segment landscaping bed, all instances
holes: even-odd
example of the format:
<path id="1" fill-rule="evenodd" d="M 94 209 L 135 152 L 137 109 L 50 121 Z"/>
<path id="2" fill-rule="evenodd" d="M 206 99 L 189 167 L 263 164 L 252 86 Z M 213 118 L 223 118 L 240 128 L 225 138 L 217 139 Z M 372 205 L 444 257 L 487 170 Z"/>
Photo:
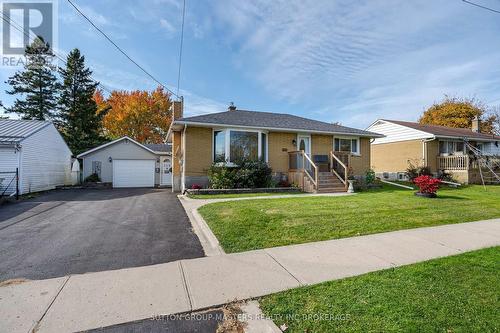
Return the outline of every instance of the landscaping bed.
<path id="1" fill-rule="evenodd" d="M 265 315 L 273 319 L 278 326 L 285 324 L 288 328 L 285 332 L 477 332 L 497 332 L 500 326 L 500 316 L 498 316 L 500 287 L 500 247 L 496 247 L 393 269 L 370 273 L 361 276 L 323 283 L 319 285 L 294 289 L 265 297 L 259 301 Z"/>
<path id="2" fill-rule="evenodd" d="M 225 189 L 190 189 L 186 190 L 188 195 L 195 195 L 199 196 L 204 195 L 213 195 L 236 194 L 245 194 L 254 193 L 258 194 L 271 193 L 285 194 L 292 193 L 301 193 L 300 189 L 296 187 L 278 187 L 274 188 L 247 188 Z"/>
<path id="3" fill-rule="evenodd" d="M 215 203 L 203 206 L 199 210 L 225 251 L 231 253 L 287 245 L 342 238 L 398 230 L 488 219 L 500 217 L 500 186 L 489 186 L 485 192 L 482 186 L 468 186 L 461 188 L 444 188 L 439 190 L 437 198 L 431 199 L 415 196 L 414 191 L 403 189 L 388 185 L 379 190 L 368 190 L 352 196 L 279 198 L 271 200 L 247 200 Z"/>
<path id="4" fill-rule="evenodd" d="M 308 194 L 300 191 L 295 192 L 278 192 L 268 193 L 270 192 L 262 193 L 247 193 L 225 194 L 206 194 L 192 195 L 188 195 L 189 198 L 196 199 L 218 199 L 241 198 L 246 198 L 261 197 L 278 196 L 285 195 L 289 195 Z"/>

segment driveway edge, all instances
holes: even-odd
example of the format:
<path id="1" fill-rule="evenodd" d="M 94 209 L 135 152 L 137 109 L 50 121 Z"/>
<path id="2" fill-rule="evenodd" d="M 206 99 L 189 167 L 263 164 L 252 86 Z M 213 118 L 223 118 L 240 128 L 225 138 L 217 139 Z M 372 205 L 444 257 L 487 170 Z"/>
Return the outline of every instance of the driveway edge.
<path id="1" fill-rule="evenodd" d="M 182 195 L 178 195 L 179 200 L 185 211 L 191 223 L 193 230 L 198 237 L 202 246 L 206 256 L 214 256 L 226 254 L 220 245 L 218 240 L 206 222 L 198 211 L 198 207 L 199 208 L 204 205 L 210 203 L 203 200 L 198 200 L 190 199 Z"/>

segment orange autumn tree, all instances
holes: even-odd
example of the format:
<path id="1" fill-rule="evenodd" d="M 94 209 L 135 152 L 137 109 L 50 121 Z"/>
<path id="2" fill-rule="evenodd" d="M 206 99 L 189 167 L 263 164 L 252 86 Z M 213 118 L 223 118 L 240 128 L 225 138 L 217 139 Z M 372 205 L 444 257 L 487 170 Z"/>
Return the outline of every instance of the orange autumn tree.
<path id="1" fill-rule="evenodd" d="M 451 97 L 445 95 L 444 99 L 437 103 L 435 103 L 423 113 L 419 120 L 420 125 L 421 124 L 447 126 L 447 127 L 471 129 L 472 120 L 476 117 L 478 117 L 482 120 L 481 127 L 481 132 L 491 134 L 495 132 L 494 125 L 496 117 L 494 114 L 488 114 L 485 104 L 475 99 Z"/>
<path id="2" fill-rule="evenodd" d="M 106 133 L 110 138 L 115 139 L 124 136 L 128 136 L 141 143 L 163 143 L 170 125 L 171 119 L 170 106 L 171 104 L 170 95 L 164 91 L 160 86 L 152 92 L 146 91 L 113 91 L 109 97 L 105 100 L 97 101 L 100 97 L 96 96 L 97 105 L 104 108 L 106 104 L 111 108 L 104 118 L 103 123 Z"/>

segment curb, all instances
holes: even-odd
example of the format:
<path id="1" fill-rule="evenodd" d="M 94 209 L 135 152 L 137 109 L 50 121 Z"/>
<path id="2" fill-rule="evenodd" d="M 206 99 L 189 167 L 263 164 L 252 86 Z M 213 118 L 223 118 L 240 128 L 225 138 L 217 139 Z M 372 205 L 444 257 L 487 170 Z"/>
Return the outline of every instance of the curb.
<path id="1" fill-rule="evenodd" d="M 179 200 L 181 203 L 191 223 L 193 230 L 198 237 L 202 246 L 206 256 L 211 256 L 224 255 L 225 253 L 220 245 L 218 240 L 209 227 L 206 222 L 198 211 L 198 208 L 206 204 L 205 202 L 199 202 L 188 200 L 183 195 L 178 195 Z"/>

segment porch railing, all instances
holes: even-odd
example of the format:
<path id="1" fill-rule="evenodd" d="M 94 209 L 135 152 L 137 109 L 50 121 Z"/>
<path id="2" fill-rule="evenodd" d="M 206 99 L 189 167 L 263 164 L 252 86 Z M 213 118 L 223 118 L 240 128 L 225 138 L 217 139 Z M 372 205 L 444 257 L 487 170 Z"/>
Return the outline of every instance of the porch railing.
<path id="1" fill-rule="evenodd" d="M 335 174 L 341 181 L 344 185 L 345 186 L 347 185 L 348 169 L 346 165 L 341 159 L 335 152 L 330 152 L 330 160 L 331 172 Z M 348 155 L 343 156 L 347 156 L 347 160 L 348 162 Z"/>
<path id="2" fill-rule="evenodd" d="M 289 170 L 294 171 L 301 171 L 310 179 L 313 184 L 315 189 L 319 188 L 318 187 L 318 168 L 308 155 L 302 150 L 298 151 L 289 152 Z"/>
<path id="3" fill-rule="evenodd" d="M 466 155 L 457 155 L 453 156 L 439 156 L 437 157 L 437 161 L 438 169 L 441 170 L 468 170 L 469 168 L 469 157 Z"/>

